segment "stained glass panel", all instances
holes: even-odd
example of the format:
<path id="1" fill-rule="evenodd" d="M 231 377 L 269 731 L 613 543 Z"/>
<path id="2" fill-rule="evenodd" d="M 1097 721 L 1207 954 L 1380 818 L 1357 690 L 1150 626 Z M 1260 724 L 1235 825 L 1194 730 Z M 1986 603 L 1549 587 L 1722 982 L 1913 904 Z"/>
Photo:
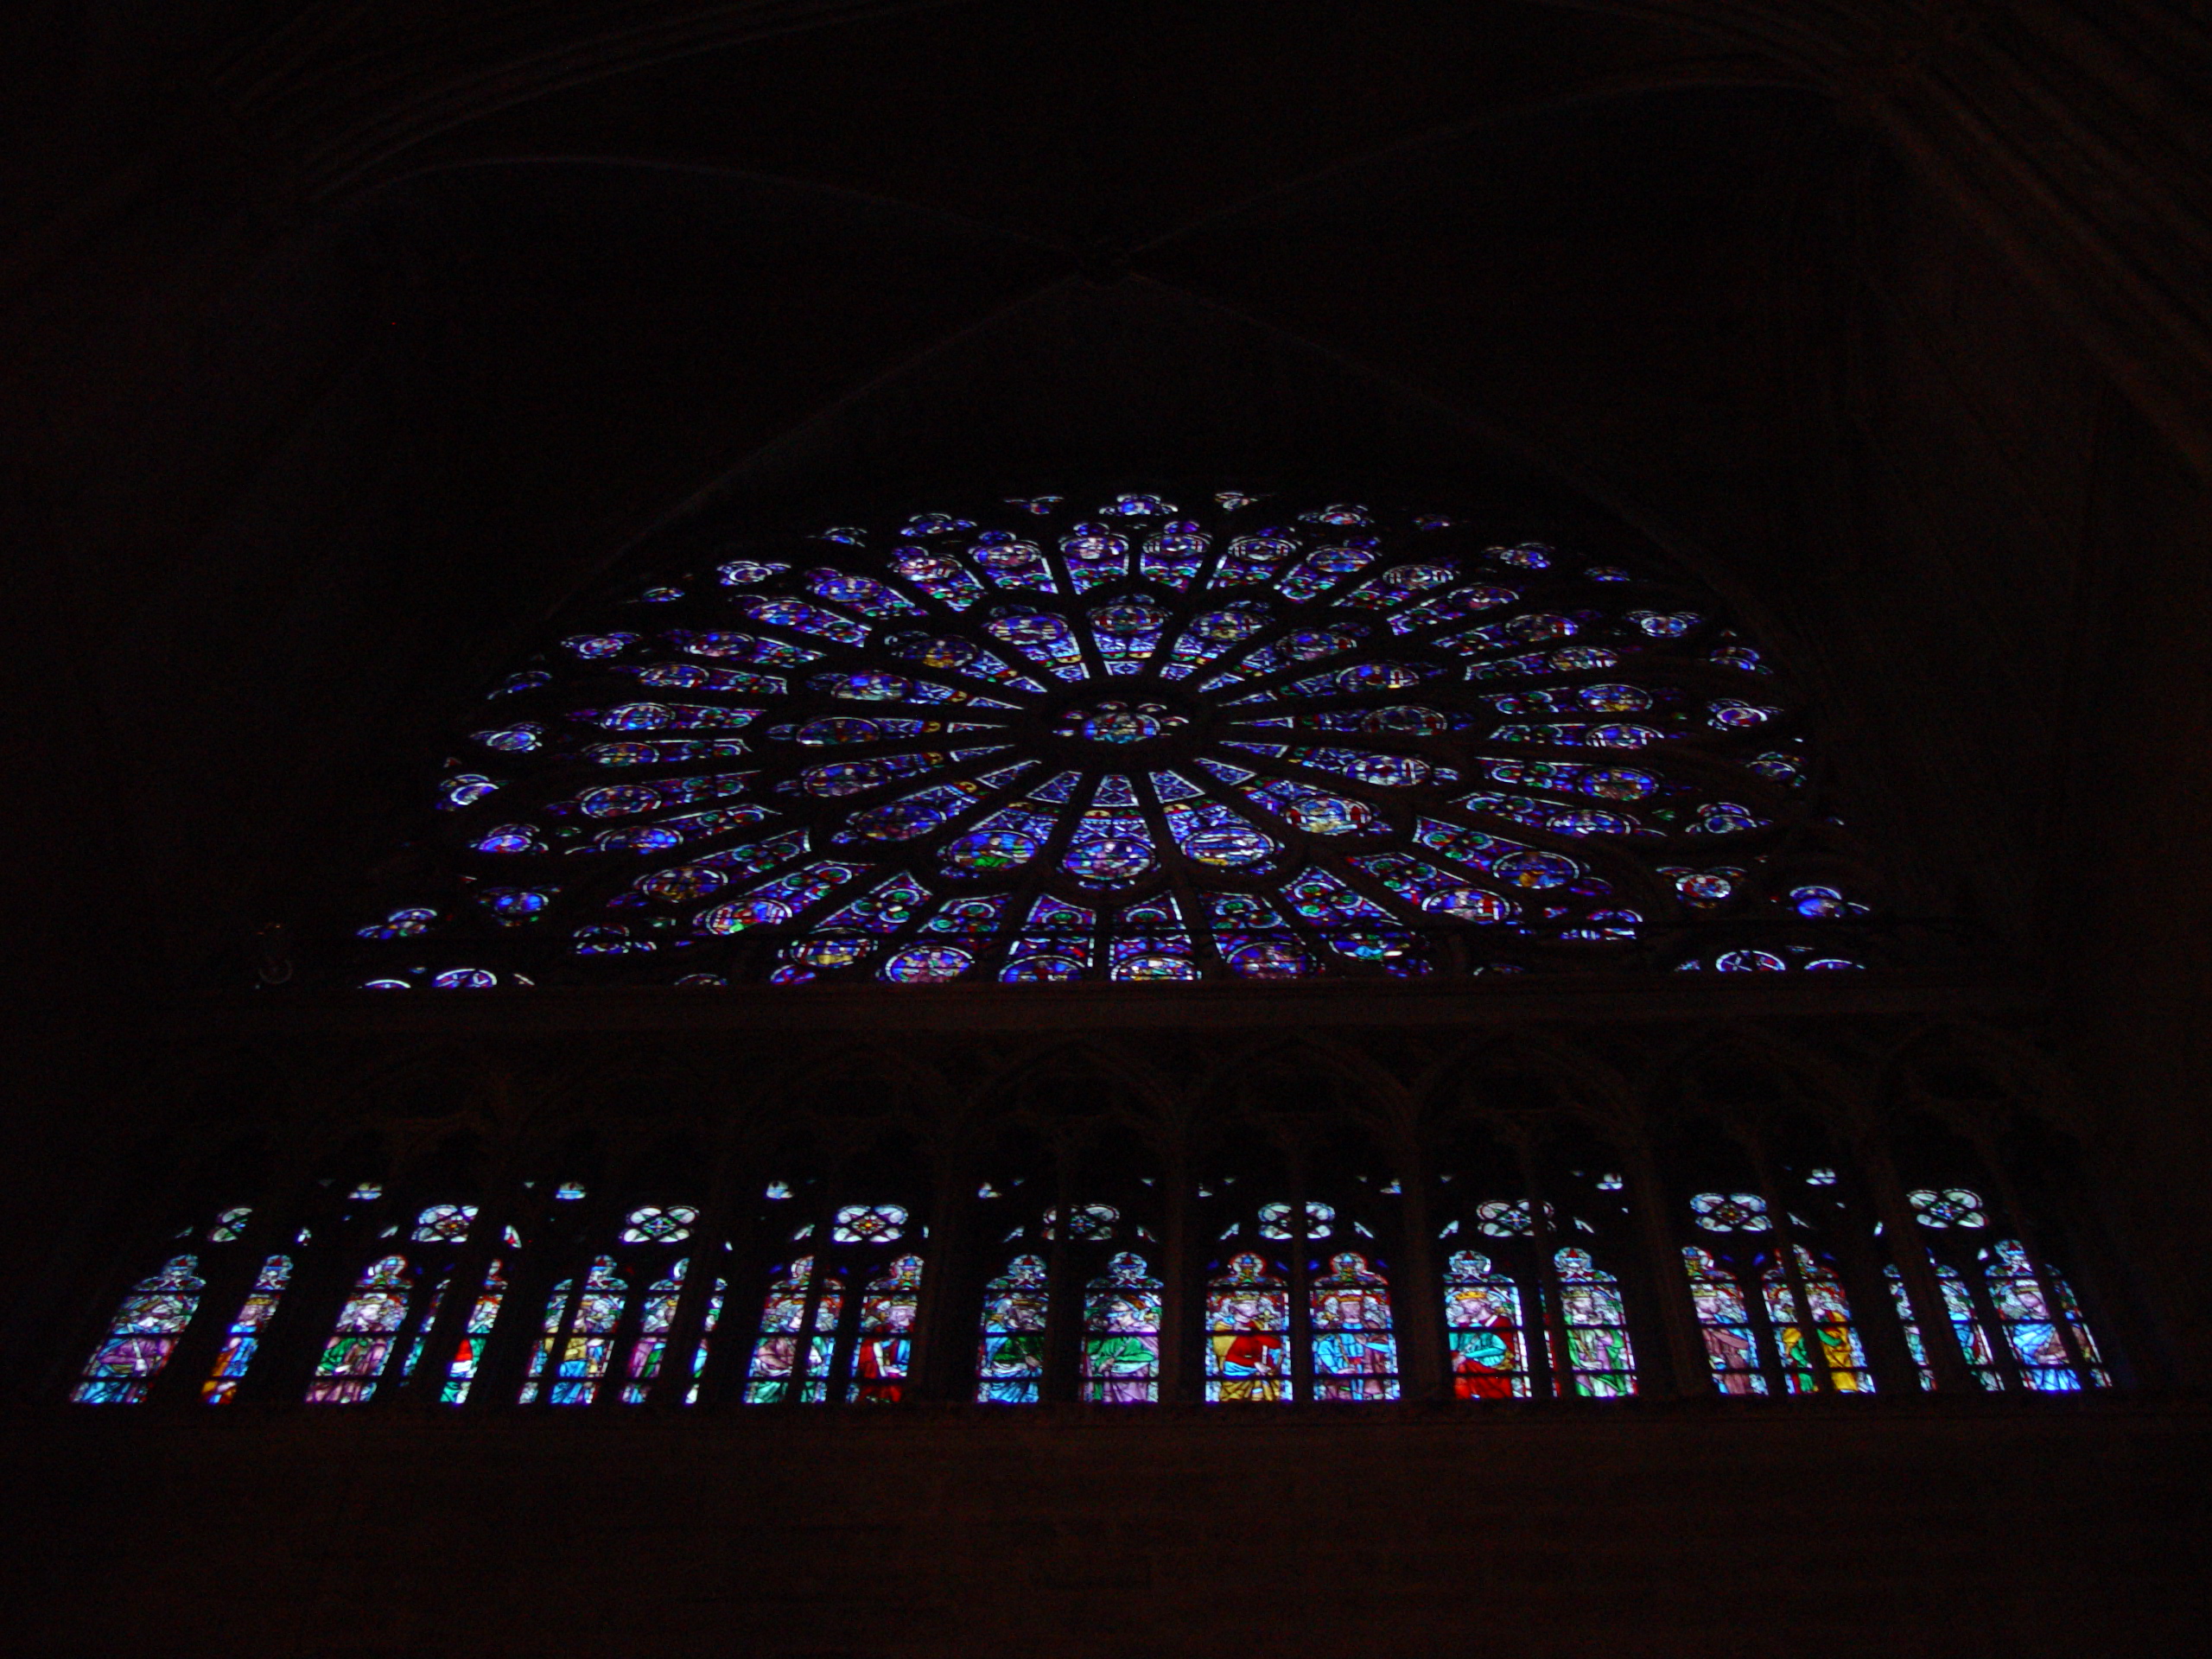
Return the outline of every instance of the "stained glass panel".
<path id="1" fill-rule="evenodd" d="M 319 1362 L 305 1397 L 310 1403 L 359 1403 L 372 1397 L 391 1356 L 396 1337 L 405 1319 L 413 1273 L 405 1257 L 394 1255 L 370 1263 L 342 1309 Z"/>
<path id="2" fill-rule="evenodd" d="M 986 1287 L 979 1358 L 977 1400 L 988 1403 L 1030 1404 L 1039 1402 L 1045 1363 L 1045 1344 L 1048 1304 L 1046 1263 L 1041 1257 L 1027 1254 L 1014 1258 L 1005 1274 L 993 1279 Z"/>
<path id="3" fill-rule="evenodd" d="M 1446 1277 L 1446 1308 L 1454 1395 L 1461 1399 L 1525 1397 L 1533 1392 L 1526 1365 L 1521 1295 L 1513 1279 L 1495 1270 L 1489 1256 L 1462 1250 L 1451 1255 Z"/>
<path id="4" fill-rule="evenodd" d="M 810 1403 L 822 1402 L 842 1303 L 842 1288 L 835 1272 L 825 1273 L 817 1292 L 812 1334 L 806 1334 L 806 1310 L 813 1284 L 815 1262 L 811 1257 L 798 1257 L 771 1285 L 764 1302 L 743 1398 L 747 1403 L 766 1404 L 785 1401 L 794 1382 L 799 1387 L 798 1399 Z"/>
<path id="5" fill-rule="evenodd" d="M 2087 1370 L 2086 1387 L 2109 1387 L 2110 1380 L 2101 1365 L 2100 1354 L 2065 1281 L 2046 1266 L 2039 1274 L 2019 1240 L 2001 1240 L 1982 1252 L 1987 1285 L 1999 1324 L 2027 1389 L 2071 1393 L 2085 1387 L 2084 1376 L 2068 1351 L 2066 1337 L 2069 1334 Z"/>
<path id="6" fill-rule="evenodd" d="M 1323 1401 L 1370 1401 L 1398 1398 L 1397 1357 L 1388 1283 L 1361 1255 L 1345 1252 L 1331 1259 L 1331 1274 L 1314 1281 L 1310 1290 L 1315 1398 Z"/>
<path id="7" fill-rule="evenodd" d="M 1834 873 L 1853 855 L 1833 814 L 1813 798 L 1794 692 L 1702 594 L 1613 551 L 1486 543 L 1465 517 L 1367 506 L 1355 534 L 1319 507 L 1226 491 L 1162 519 L 1049 497 L 821 531 L 750 532 L 745 556 L 617 594 L 498 690 L 499 722 L 467 721 L 461 743 L 493 767 L 442 778 L 436 837 L 478 898 L 459 906 L 396 890 L 359 931 L 357 984 L 509 989 L 523 980 L 779 983 L 1118 981 L 1424 975 L 1633 963 L 1790 972 L 1863 963 L 1866 900 Z"/>
<path id="8" fill-rule="evenodd" d="M 1634 1359 L 1624 1306 L 1617 1280 L 1599 1268 L 1587 1252 L 1570 1248 L 1558 1250 L 1554 1257 L 1560 1289 L 1565 1352 L 1553 1351 L 1554 1371 L 1577 1394 L 1597 1397 L 1619 1397 L 1636 1392 Z"/>
<path id="9" fill-rule="evenodd" d="M 1210 1281 L 1206 1307 L 1206 1398 L 1211 1402 L 1288 1402 L 1292 1395 L 1288 1357 L 1289 1299 L 1281 1272 L 1257 1255 L 1242 1252 L 1230 1259 L 1224 1272 Z"/>
<path id="10" fill-rule="evenodd" d="M 276 1255 L 267 1258 L 225 1338 L 210 1376 L 202 1386 L 202 1397 L 209 1404 L 221 1404 L 232 1402 L 257 1352 L 264 1327 L 274 1318 L 294 1267 L 289 1257 Z"/>
<path id="11" fill-rule="evenodd" d="M 1085 1297 L 1083 1367 L 1083 1399 L 1096 1403 L 1130 1404 L 1157 1402 L 1160 1364 L 1161 1283 L 1150 1275 L 1144 1257 L 1124 1251 L 1111 1257 L 1106 1274 L 1090 1281 Z"/>
<path id="12" fill-rule="evenodd" d="M 195 1313 L 204 1287 L 195 1256 L 181 1255 L 170 1260 L 159 1273 L 137 1284 L 123 1300 L 105 1338 L 87 1362 L 72 1399 L 79 1403 L 140 1403 Z"/>
<path id="13" fill-rule="evenodd" d="M 923 1262 L 919 1256 L 910 1255 L 897 1258 L 884 1274 L 869 1281 L 863 1293 L 847 1396 L 849 1401 L 893 1404 L 901 1399 L 911 1360 L 912 1325 L 917 1309 Z"/>
<path id="14" fill-rule="evenodd" d="M 2002 1388 L 1981 1320 L 1975 1310 L 1964 1276 L 1948 1264 L 1934 1264 L 1934 1270 L 1947 1318 L 1974 1381 L 1985 1390 L 1996 1391 Z M 1933 1391 L 1937 1384 L 1924 1338 L 1900 1271 L 1894 1264 L 1885 1268 L 1885 1274 L 1923 1390 Z"/>
<path id="15" fill-rule="evenodd" d="M 1685 1266 L 1700 1332 L 1715 1387 L 1726 1395 L 1765 1395 L 1769 1390 L 1761 1369 L 1759 1346 L 1743 1288 L 1734 1274 L 1710 1252 L 1694 1246 L 1683 1249 Z"/>
<path id="16" fill-rule="evenodd" d="M 1793 1246 L 1795 1262 L 1816 1338 L 1813 1350 L 1839 1392 L 1872 1392 L 1873 1384 L 1840 1279 L 1802 1246 Z M 1783 1267 L 1777 1262 L 1763 1275 L 1763 1288 L 1769 1317 L 1774 1327 L 1783 1367 L 1792 1393 L 1811 1392 L 1815 1388 L 1814 1364 Z"/>

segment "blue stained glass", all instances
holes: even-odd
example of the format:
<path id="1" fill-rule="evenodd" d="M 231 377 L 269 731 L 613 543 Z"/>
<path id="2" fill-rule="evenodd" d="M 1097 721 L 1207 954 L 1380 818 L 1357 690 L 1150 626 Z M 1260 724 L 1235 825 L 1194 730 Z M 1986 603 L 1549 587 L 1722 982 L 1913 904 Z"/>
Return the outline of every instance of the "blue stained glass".
<path id="1" fill-rule="evenodd" d="M 760 584 L 790 569 L 789 564 L 747 560 L 734 560 L 717 566 L 717 577 L 721 586 L 744 586 Z M 823 539 L 843 541 L 849 539 L 845 533 L 833 531 L 824 534 Z M 858 540 L 856 535 L 849 539 Z"/>
<path id="2" fill-rule="evenodd" d="M 1170 772 L 1160 772 L 1150 774 L 1150 779 L 1155 796 L 1165 804 L 1198 797 L 1204 794 L 1202 788 L 1179 774 Z"/>
<path id="3" fill-rule="evenodd" d="M 992 635 L 1063 679 L 1083 680 L 1090 676 L 1074 633 L 1064 619 L 1047 613 L 1016 612 L 999 613 L 986 627 Z"/>
<path id="4" fill-rule="evenodd" d="M 887 643 L 895 655 L 936 670 L 961 673 L 974 678 L 1041 693 L 1045 687 L 1019 672 L 994 653 L 970 640 L 954 636 L 935 636 L 921 633 L 904 633 L 890 637 Z"/>
<path id="5" fill-rule="evenodd" d="M 1183 678 L 1234 646 L 1264 631 L 1271 623 L 1271 613 L 1263 605 L 1246 603 L 1205 613 L 1195 618 L 1173 646 L 1170 660 L 1160 671 L 1166 678 Z"/>
<path id="6" fill-rule="evenodd" d="M 1277 582 L 1278 590 L 1291 601 L 1304 602 L 1316 598 L 1364 569 L 1377 556 L 1371 538 L 1316 549 Z"/>
<path id="7" fill-rule="evenodd" d="M 868 616 L 881 619 L 922 615 L 921 609 L 906 598 L 874 579 L 824 568 L 808 573 L 808 588 L 817 597 L 845 606 Z"/>
<path id="8" fill-rule="evenodd" d="M 1243 792 L 1255 803 L 1270 810 L 1296 828 L 1313 835 L 1333 836 L 1363 833 L 1379 828 L 1379 821 L 1373 806 L 1293 780 L 1279 779 L 1266 784 L 1244 786 Z"/>
<path id="9" fill-rule="evenodd" d="M 901 536 L 925 537 L 951 534 L 971 530 L 976 527 L 972 522 L 940 512 L 927 512 L 914 516 L 898 531 Z"/>
<path id="10" fill-rule="evenodd" d="M 1157 868 L 1157 859 L 1142 817 L 1093 811 L 1086 812 L 1062 861 L 1064 868 L 1084 886 L 1108 888 L 1129 887 L 1148 876 Z"/>
<path id="11" fill-rule="evenodd" d="M 976 543 L 970 556 L 989 580 L 1002 588 L 1026 589 L 1051 593 L 1059 591 L 1050 565 L 1038 544 L 1016 538 L 1004 532 L 987 532 Z"/>
<path id="12" fill-rule="evenodd" d="M 1554 550 L 1545 543 L 1529 543 L 1510 547 L 1495 547 L 1486 550 L 1485 556 L 1497 563 L 1522 569 L 1540 569 L 1548 568 L 1553 562 Z"/>
<path id="13" fill-rule="evenodd" d="M 817 650 L 782 640 L 760 639 L 742 632 L 672 631 L 666 636 L 671 643 L 689 654 L 746 662 L 766 666 L 799 666 L 819 658 L 823 653 Z"/>
<path id="14" fill-rule="evenodd" d="M 1007 897 L 1002 894 L 969 896 L 948 899 L 925 925 L 925 931 L 979 938 L 995 936 L 1001 931 L 1008 906 Z"/>
<path id="15" fill-rule="evenodd" d="M 961 977 L 975 964 L 970 952 L 950 945 L 923 944 L 907 948 L 889 960 L 882 970 L 882 977 L 892 982 L 914 983 L 939 982 Z"/>
<path id="16" fill-rule="evenodd" d="M 1227 807 L 1217 803 L 1205 802 L 1193 804 L 1174 804 L 1163 810 L 1169 832 L 1185 855 L 1202 864 L 1217 868 L 1241 868 L 1264 862 L 1278 850 L 1279 844 Z"/>
<path id="17" fill-rule="evenodd" d="M 1080 524 L 1059 544 L 1075 591 L 1079 593 L 1128 576 L 1130 545 L 1126 537 L 1097 524 Z"/>
<path id="18" fill-rule="evenodd" d="M 1466 656 L 1523 646 L 1575 635 L 1581 628 L 1578 618 L 1560 613 L 1530 613 L 1440 638 L 1432 643 Z"/>
<path id="19" fill-rule="evenodd" d="M 1443 919 L 1493 925 L 1511 921 L 1517 908 L 1510 900 L 1466 883 L 1465 880 L 1402 853 L 1357 855 L 1350 861 L 1399 894 L 1417 904 L 1423 913 Z"/>
<path id="20" fill-rule="evenodd" d="M 617 742 L 587 746 L 582 752 L 585 757 L 601 766 L 618 766 L 677 763 L 741 755 L 748 751 L 743 740 L 726 739 L 722 740 L 677 740 L 652 742 Z"/>
<path id="21" fill-rule="evenodd" d="M 1160 633 L 1169 616 L 1165 609 L 1140 597 L 1132 597 L 1090 611 L 1089 617 L 1094 645 L 1109 675 L 1135 675 L 1158 648 Z"/>
<path id="22" fill-rule="evenodd" d="M 1034 1255 L 1014 1258 L 1005 1274 L 990 1281 L 986 1287 L 978 1367 L 977 1402 L 984 1403 L 1027 1404 L 1038 1402 L 1045 1367 L 1045 1345 L 1048 1303 L 1046 1262 Z"/>
<path id="23" fill-rule="evenodd" d="M 756 697 L 782 697 L 787 690 L 786 682 L 780 677 L 743 670 L 711 668 L 695 664 L 664 663 L 622 671 L 632 674 L 642 683 L 657 687 L 730 693 Z M 749 718 L 760 711 L 744 710 Z"/>
<path id="24" fill-rule="evenodd" d="M 757 622 L 794 630 L 849 645 L 858 645 L 866 642 L 869 631 L 866 626 L 829 610 L 793 599 L 738 596 L 732 601 L 733 609 Z"/>
<path id="25" fill-rule="evenodd" d="M 512 753 L 524 753 L 539 748 L 543 740 L 543 727 L 534 723 L 524 723 L 508 728 L 478 732 L 473 734 L 474 741 L 493 749 Z"/>
<path id="26" fill-rule="evenodd" d="M 860 866 L 822 861 L 758 887 L 741 899 L 725 902 L 702 913 L 697 921 L 702 931 L 725 936 L 754 927 L 782 926 L 835 888 L 865 873 Z"/>
<path id="27" fill-rule="evenodd" d="M 853 930 L 882 934 L 896 931 L 931 902 L 934 895 L 912 876 L 901 874 L 886 881 L 828 916 L 818 925 L 826 931 Z"/>
<path id="28" fill-rule="evenodd" d="M 864 760 L 833 762 L 816 766 L 800 774 L 797 783 L 810 794 L 832 798 L 865 792 L 885 785 L 938 769 L 950 759 L 945 753 L 924 752 L 883 756 Z"/>
<path id="29" fill-rule="evenodd" d="M 1391 613 L 1389 625 L 1393 633 L 1403 634 L 1516 601 L 1520 596 L 1515 590 L 1493 585 L 1481 584 L 1455 588 L 1413 607 Z"/>
<path id="30" fill-rule="evenodd" d="M 1446 564 L 1421 563 L 1394 566 L 1344 595 L 1343 604 L 1391 612 L 1403 605 L 1412 596 L 1451 583 L 1458 574 L 1454 567 Z"/>
<path id="31" fill-rule="evenodd" d="M 588 660 L 596 660 L 617 656 L 629 645 L 637 642 L 640 636 L 627 632 L 596 635 L 572 636 L 561 643 L 578 658 Z"/>
<path id="32" fill-rule="evenodd" d="M 983 589 L 975 576 L 951 553 L 934 551 L 919 546 L 901 548 L 890 567 L 893 572 L 953 612 L 964 611 L 983 595 Z"/>
<path id="33" fill-rule="evenodd" d="M 944 863 L 957 869 L 976 874 L 988 874 L 1016 868 L 1031 861 L 1041 849 L 1051 826 L 1049 821 L 1036 815 L 1011 809 L 988 820 L 947 845 L 942 855 Z"/>
<path id="34" fill-rule="evenodd" d="M 1141 550 L 1141 570 L 1146 580 L 1160 582 L 1179 592 L 1186 590 L 1202 566 L 1211 541 L 1192 521 L 1176 521 L 1165 525 L 1159 534 L 1147 540 Z"/>
<path id="35" fill-rule="evenodd" d="M 1298 555 L 1299 544 L 1295 538 L 1282 530 L 1271 529 L 1257 534 L 1236 537 L 1228 544 L 1209 585 L 1214 588 L 1272 584 Z"/>
<path id="36" fill-rule="evenodd" d="M 1616 652 L 1605 647 L 1576 646 L 1549 652 L 1528 653 L 1504 659 L 1470 664 L 1465 671 L 1465 679 L 1476 682 L 1489 682 L 1614 667 L 1620 660 Z"/>

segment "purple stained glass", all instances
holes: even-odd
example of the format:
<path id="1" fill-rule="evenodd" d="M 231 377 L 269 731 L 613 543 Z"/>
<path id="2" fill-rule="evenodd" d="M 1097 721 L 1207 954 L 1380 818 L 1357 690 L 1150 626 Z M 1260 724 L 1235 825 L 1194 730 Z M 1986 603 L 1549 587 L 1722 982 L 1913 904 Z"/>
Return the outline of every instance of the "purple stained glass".
<path id="1" fill-rule="evenodd" d="M 174 1347 L 195 1313 L 205 1284 L 199 1276 L 197 1257 L 181 1255 L 168 1262 L 159 1273 L 137 1283 L 124 1299 L 103 1339 L 88 1360 L 72 1396 L 78 1404 L 132 1404 L 143 1402 L 153 1380 L 165 1366 Z"/>

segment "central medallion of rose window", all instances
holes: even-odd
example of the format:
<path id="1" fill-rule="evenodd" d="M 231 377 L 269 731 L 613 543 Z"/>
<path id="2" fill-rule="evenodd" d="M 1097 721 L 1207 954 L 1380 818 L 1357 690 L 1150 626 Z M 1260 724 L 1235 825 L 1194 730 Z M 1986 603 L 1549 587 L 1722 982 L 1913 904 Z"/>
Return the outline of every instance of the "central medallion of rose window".
<path id="1" fill-rule="evenodd" d="M 1166 705 L 1155 702 L 1130 702 L 1116 699 L 1106 699 L 1091 705 L 1079 705 L 1065 715 L 1058 729 L 1058 734 L 1108 745 L 1126 746 L 1158 739 L 1190 724 L 1186 717 L 1171 711 Z"/>

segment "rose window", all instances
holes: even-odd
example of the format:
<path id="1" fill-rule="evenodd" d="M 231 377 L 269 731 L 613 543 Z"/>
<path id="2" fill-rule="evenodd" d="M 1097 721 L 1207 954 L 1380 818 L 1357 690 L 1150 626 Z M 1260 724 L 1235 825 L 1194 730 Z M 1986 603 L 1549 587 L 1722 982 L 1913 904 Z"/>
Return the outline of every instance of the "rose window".
<path id="1" fill-rule="evenodd" d="M 1128 494 L 1079 505 L 1049 497 L 854 526 L 755 536 L 677 573 L 632 582 L 493 690 L 435 790 L 438 873 L 410 877 L 355 929 L 353 982 L 381 988 L 487 988 L 557 980 L 690 984 L 1395 978 L 1637 965 L 1732 972 L 1855 969 L 1868 961 L 1866 878 L 1838 823 L 1819 810 L 1794 694 L 1707 596 L 1630 556 L 1485 534 L 1478 518 L 1223 493 L 1198 502 Z"/>

